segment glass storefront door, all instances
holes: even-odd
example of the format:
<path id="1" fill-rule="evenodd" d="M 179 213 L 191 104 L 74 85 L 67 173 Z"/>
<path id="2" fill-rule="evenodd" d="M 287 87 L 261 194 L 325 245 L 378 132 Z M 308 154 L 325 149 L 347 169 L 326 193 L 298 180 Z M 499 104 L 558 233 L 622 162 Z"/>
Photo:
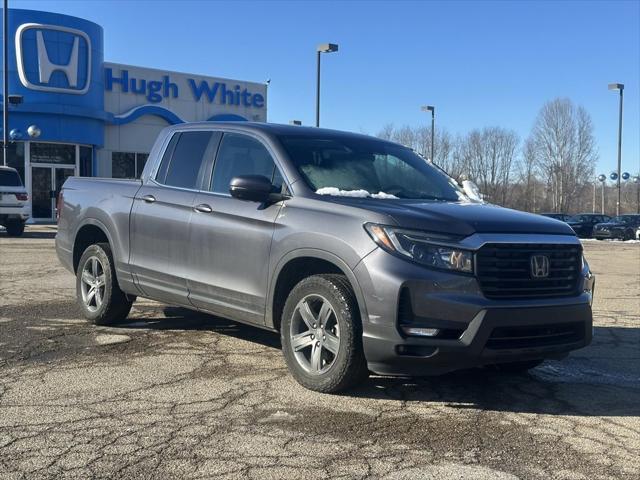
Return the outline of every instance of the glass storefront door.
<path id="1" fill-rule="evenodd" d="M 31 173 L 32 192 L 32 216 L 34 220 L 45 221 L 51 221 L 55 220 L 55 205 L 58 193 L 66 179 L 75 174 L 75 166 L 32 166 Z"/>

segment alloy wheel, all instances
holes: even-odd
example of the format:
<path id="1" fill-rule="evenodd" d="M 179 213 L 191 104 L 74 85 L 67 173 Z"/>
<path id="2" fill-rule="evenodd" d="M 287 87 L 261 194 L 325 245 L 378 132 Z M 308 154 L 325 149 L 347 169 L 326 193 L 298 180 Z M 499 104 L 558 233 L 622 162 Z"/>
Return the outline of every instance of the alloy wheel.
<path id="1" fill-rule="evenodd" d="M 97 256 L 92 256 L 88 258 L 83 267 L 81 275 L 81 291 L 83 303 L 90 312 L 94 312 L 101 308 L 104 298 L 106 285 L 105 278 L 105 272 L 103 264 Z"/>
<path id="2" fill-rule="evenodd" d="M 333 308 L 327 299 L 318 294 L 312 294 L 303 298 L 295 308 L 290 328 L 290 344 L 297 362 L 306 372 L 316 375 L 322 374 L 329 370 L 337 357 L 340 346 L 340 336 L 338 320 Z"/>

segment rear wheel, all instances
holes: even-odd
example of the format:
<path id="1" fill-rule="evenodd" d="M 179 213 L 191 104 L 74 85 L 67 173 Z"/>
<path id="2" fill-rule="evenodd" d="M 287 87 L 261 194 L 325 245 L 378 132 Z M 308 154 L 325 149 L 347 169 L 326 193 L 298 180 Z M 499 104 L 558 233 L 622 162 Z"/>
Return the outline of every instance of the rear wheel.
<path id="1" fill-rule="evenodd" d="M 530 360 L 526 361 L 497 364 L 493 367 L 499 371 L 506 373 L 514 373 L 514 374 L 526 372 L 542 364 L 544 360 Z"/>
<path id="2" fill-rule="evenodd" d="M 368 376 L 368 372 L 362 345 L 362 329 L 356 299 L 346 278 L 341 275 L 328 274 L 310 276 L 296 285 L 288 297 L 284 307 L 281 325 L 281 334 L 283 353 L 290 372 L 299 383 L 308 389 L 325 393 L 334 393 L 354 386 Z"/>
<path id="3" fill-rule="evenodd" d="M 630 229 L 626 231 L 625 232 L 623 236 L 623 240 L 633 240 L 634 238 L 634 234 L 632 230 Z"/>
<path id="4" fill-rule="evenodd" d="M 25 223 L 21 221 L 11 221 L 6 224 L 6 227 L 7 235 L 16 237 L 17 236 L 21 236 L 24 232 L 25 227 Z"/>
<path id="5" fill-rule="evenodd" d="M 126 318 L 132 306 L 132 302 L 118 286 L 111 249 L 107 243 L 98 243 L 88 247 L 83 254 L 79 262 L 76 277 L 76 288 L 77 300 L 86 318 L 97 325 L 108 325 Z"/>

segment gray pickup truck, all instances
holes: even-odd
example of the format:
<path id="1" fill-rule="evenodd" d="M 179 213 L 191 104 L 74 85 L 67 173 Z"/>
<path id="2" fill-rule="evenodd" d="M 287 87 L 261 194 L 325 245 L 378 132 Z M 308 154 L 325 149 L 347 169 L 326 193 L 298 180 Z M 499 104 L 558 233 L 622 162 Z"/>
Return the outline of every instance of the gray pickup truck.
<path id="1" fill-rule="evenodd" d="M 423 375 L 488 365 L 507 372 L 523 372 L 548 359 L 559 359 L 591 342 L 594 280 L 574 232 L 564 222 L 471 201 L 455 181 L 405 146 L 362 135 L 312 128 L 239 122 L 185 124 L 166 128 L 155 143 L 140 180 L 69 178 L 60 192 L 57 253 L 64 266 L 76 275 L 77 299 L 86 317 L 98 325 L 111 324 L 125 319 L 138 296 L 206 312 L 280 333 L 283 353 L 291 374 L 305 387 L 322 392 L 334 392 L 351 387 L 371 373 L 387 375 Z"/>

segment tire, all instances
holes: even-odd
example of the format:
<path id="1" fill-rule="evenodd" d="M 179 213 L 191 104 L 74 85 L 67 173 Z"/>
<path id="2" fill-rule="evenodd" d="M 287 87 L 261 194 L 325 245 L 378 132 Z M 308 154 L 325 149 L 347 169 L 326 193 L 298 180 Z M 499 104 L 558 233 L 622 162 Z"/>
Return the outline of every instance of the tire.
<path id="1" fill-rule="evenodd" d="M 109 325 L 126 318 L 132 306 L 132 302 L 118 286 L 113 259 L 109 243 L 98 243 L 90 246 L 85 250 L 79 262 L 76 274 L 76 294 L 78 303 L 84 315 L 88 320 L 97 325 Z M 98 281 L 96 286 L 95 278 L 102 279 Z"/>
<path id="2" fill-rule="evenodd" d="M 632 230 L 626 230 L 624 234 L 622 240 L 626 241 L 628 240 L 632 240 L 634 239 L 634 235 Z"/>
<path id="3" fill-rule="evenodd" d="M 281 321 L 281 337 L 283 354 L 289 370 L 297 382 L 308 389 L 323 393 L 334 393 L 354 387 L 368 377 L 368 371 L 362 345 L 362 326 L 355 296 L 347 279 L 342 275 L 325 274 L 310 276 L 299 282 L 293 289 L 286 300 Z"/>
<path id="4" fill-rule="evenodd" d="M 7 235 L 13 237 L 23 236 L 24 231 L 25 227 L 25 223 L 20 221 L 12 221 L 7 223 L 6 227 Z"/>
<path id="5" fill-rule="evenodd" d="M 532 360 L 515 362 L 499 364 L 494 365 L 494 368 L 500 372 L 516 374 L 520 373 L 524 373 L 542 364 L 544 360 Z"/>

